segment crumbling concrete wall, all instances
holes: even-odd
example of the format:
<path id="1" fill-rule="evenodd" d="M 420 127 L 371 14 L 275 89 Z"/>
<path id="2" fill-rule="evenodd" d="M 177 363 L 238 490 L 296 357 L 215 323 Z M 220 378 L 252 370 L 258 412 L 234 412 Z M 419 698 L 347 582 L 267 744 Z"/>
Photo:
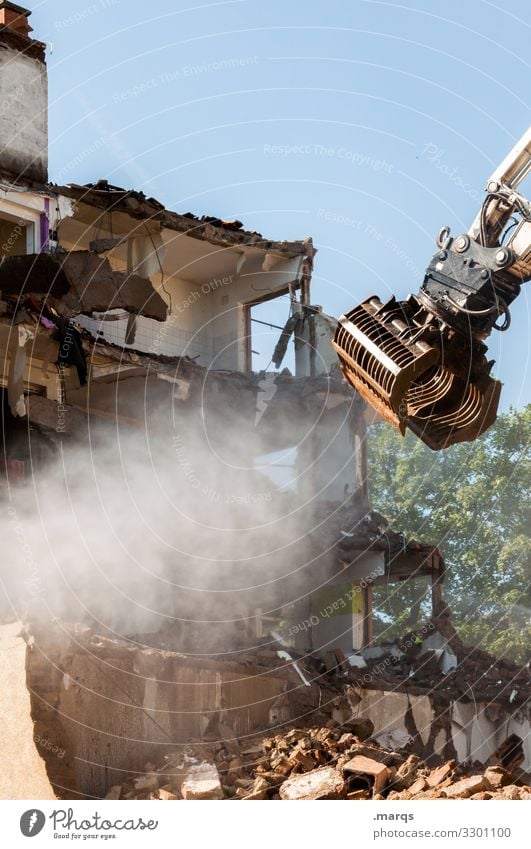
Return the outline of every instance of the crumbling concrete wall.
<path id="1" fill-rule="evenodd" d="M 44 753 L 51 782 L 60 796 L 104 796 L 108 787 L 123 780 L 123 771 L 141 771 L 147 760 L 159 760 L 165 752 L 180 751 L 182 745 L 201 738 L 207 730 L 224 737 L 220 723 L 241 739 L 254 730 L 268 727 L 270 709 L 286 685 L 286 678 L 266 670 L 136 647 L 123 641 L 70 639 L 65 635 L 48 636 L 29 646 L 27 654 L 27 679 L 32 698 L 32 711 L 36 733 L 48 736 L 65 755 L 60 759 L 51 753 Z"/>
<path id="2" fill-rule="evenodd" d="M 496 749 L 513 733 L 522 738 L 525 758 L 522 768 L 528 771 L 531 767 L 531 726 L 529 714 L 525 709 L 512 714 L 501 705 L 448 700 L 447 704 L 428 695 L 418 696 L 403 692 L 391 692 L 369 689 L 360 689 L 351 697 L 355 715 L 360 718 L 370 718 L 375 727 L 374 738 L 381 740 L 382 745 L 404 744 L 409 737 L 409 743 L 425 760 L 435 755 L 447 758 L 454 758 L 460 763 L 479 762 L 485 764 Z"/>
<path id="3" fill-rule="evenodd" d="M 57 756 L 61 750 L 55 747 L 55 741 L 45 734 L 39 735 L 34 731 L 30 713 L 30 695 L 26 686 L 25 662 L 25 644 L 20 634 L 20 623 L 16 622 L 0 626 L 0 649 L 2 660 L 0 671 L 0 738 L 2 742 L 2 769 L 0 773 L 0 799 L 7 800 L 55 799 L 55 795 L 46 772 L 44 755 Z"/>
<path id="4" fill-rule="evenodd" d="M 0 30 L 0 116 L 0 147 L 2 151 L 1 170 L 3 174 L 11 174 L 15 180 L 20 177 L 24 180 L 45 183 L 48 178 L 48 114 L 47 110 L 48 88 L 43 46 L 2 26 Z"/>

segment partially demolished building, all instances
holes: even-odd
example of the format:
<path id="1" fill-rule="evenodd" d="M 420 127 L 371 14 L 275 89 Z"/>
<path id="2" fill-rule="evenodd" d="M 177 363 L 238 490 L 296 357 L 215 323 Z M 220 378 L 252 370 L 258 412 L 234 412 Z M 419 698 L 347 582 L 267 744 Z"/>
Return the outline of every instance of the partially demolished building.
<path id="1" fill-rule="evenodd" d="M 239 544 L 211 523 L 197 531 L 197 550 L 164 564 L 165 585 L 152 604 L 164 615 L 126 626 L 116 603 L 108 615 L 74 617 L 56 609 L 53 624 L 27 613 L 27 672 L 36 732 L 66 753 L 61 759 L 43 752 L 56 795 L 104 796 L 124 771 L 138 770 L 172 746 L 179 750 L 192 739 L 243 737 L 261 728 L 287 726 L 315 716 L 347 724 L 354 716 L 371 718 L 377 733 L 399 748 L 413 740 L 423 756 L 474 758 L 478 733 L 485 761 L 510 732 L 524 740 L 528 719 L 518 693 L 509 705 L 506 682 L 497 701 L 491 693 L 472 710 L 470 697 L 407 681 L 413 661 L 405 647 L 373 647 L 372 591 L 378 585 L 422 577 L 431 580 L 432 618 L 425 627 L 423 654 L 436 663 L 438 677 L 454 673 L 456 656 L 442 595 L 444 560 L 436 547 L 406 540 L 372 510 L 367 485 L 368 413 L 362 400 L 343 384 L 331 345 L 334 322 L 312 303 L 311 278 L 316 251 L 311 241 L 274 241 L 244 229 L 241 222 L 169 211 L 159 201 L 101 180 L 89 185 L 56 186 L 47 180 L 47 81 L 44 45 L 30 37 L 29 11 L 4 1 L 0 5 L 0 335 L 3 435 L 0 447 L 5 509 L 72 449 L 92 458 L 96 445 L 124 433 L 134 439 L 162 431 L 171 441 L 172 484 L 200 515 L 220 513 L 238 534 Z M 266 301 L 287 297 L 291 312 L 271 358 L 277 371 L 253 373 L 253 309 Z M 245 559 L 274 581 L 250 581 L 244 565 L 234 566 L 232 592 L 212 599 L 212 572 L 231 560 L 243 538 L 251 538 Z M 248 531 L 267 506 L 268 517 L 287 528 L 281 546 L 266 549 Z M 288 486 L 277 469 L 265 476 L 263 458 L 280 452 L 291 456 Z M 201 587 L 209 590 L 208 617 L 186 614 Z M 229 454 L 237 473 L 228 492 L 220 485 Z M 294 373 L 279 370 L 291 338 L 294 342 Z M 358 696 L 341 696 L 345 680 L 353 681 Z M 388 673 L 404 662 L 400 686 Z M 382 669 L 373 669 L 377 656 L 385 658 Z"/>

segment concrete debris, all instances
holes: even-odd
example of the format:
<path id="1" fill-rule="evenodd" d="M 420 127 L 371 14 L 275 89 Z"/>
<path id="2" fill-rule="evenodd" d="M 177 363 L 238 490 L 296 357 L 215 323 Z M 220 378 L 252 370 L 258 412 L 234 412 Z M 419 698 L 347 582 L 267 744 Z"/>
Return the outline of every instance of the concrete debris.
<path id="1" fill-rule="evenodd" d="M 496 790 L 512 783 L 512 777 L 506 770 L 501 767 L 489 767 L 485 772 L 484 776 L 490 788 Z"/>
<path id="2" fill-rule="evenodd" d="M 422 777 L 420 777 L 410 786 L 409 791 L 405 797 L 409 799 L 415 797 L 420 794 L 424 791 L 428 789 L 428 785 L 426 779 Z M 404 795 L 400 793 L 396 793 L 396 798 L 404 798 Z"/>
<path id="3" fill-rule="evenodd" d="M 230 738 L 195 743 L 182 754 L 167 755 L 163 766 L 156 770 L 152 763 L 146 764 L 146 774 L 129 779 L 122 787 L 112 786 L 106 798 L 169 800 L 185 799 L 288 800 L 344 799 L 353 801 L 374 800 L 461 799 L 486 800 L 531 798 L 531 788 L 501 766 L 488 766 L 479 772 L 476 764 L 473 775 L 452 759 L 430 767 L 417 755 L 382 747 L 373 739 L 362 741 L 345 726 L 330 721 L 322 727 L 295 727 L 274 736 L 257 736 L 249 740 L 236 757 L 231 750 Z"/>
<path id="4" fill-rule="evenodd" d="M 430 788 L 436 787 L 449 778 L 455 766 L 455 761 L 449 761 L 438 768 L 432 771 L 426 780 L 427 784 Z"/>
<path id="5" fill-rule="evenodd" d="M 159 788 L 158 793 L 158 799 L 163 800 L 175 800 L 179 799 L 179 796 L 169 790 L 165 788 Z"/>
<path id="6" fill-rule="evenodd" d="M 279 794 L 281 799 L 291 801 L 297 800 L 338 799 L 344 798 L 345 792 L 345 781 L 337 770 L 333 767 L 324 767 L 305 774 L 297 775 L 284 782 L 280 787 Z"/>
<path id="7" fill-rule="evenodd" d="M 397 769 L 394 781 L 395 790 L 404 790 L 410 788 L 415 783 L 418 769 L 419 759 L 417 755 L 410 755 Z"/>
<path id="8" fill-rule="evenodd" d="M 451 799 L 462 799 L 467 798 L 487 788 L 487 782 L 483 775 L 475 775 L 463 779 L 452 785 L 443 789 L 442 792 L 445 797 Z"/>
<path id="9" fill-rule="evenodd" d="M 168 307 L 148 279 L 135 274 L 113 271 L 108 260 L 88 251 L 79 250 L 66 254 L 41 254 L 5 257 L 0 267 L 0 292 L 19 311 L 22 303 L 25 309 L 32 309 L 41 298 L 40 310 L 46 315 L 46 310 L 52 307 L 60 314 L 73 315 L 79 313 L 90 314 L 94 311 L 124 309 L 161 322 L 166 321 Z"/>
<path id="10" fill-rule="evenodd" d="M 442 617 L 392 642 L 386 642 L 361 651 L 368 670 L 350 668 L 350 679 L 355 682 L 359 679 L 361 685 L 369 673 L 372 685 L 385 690 L 406 690 L 420 694 L 422 690 L 445 699 L 493 703 L 513 708 L 526 706 L 531 686 L 530 670 L 506 659 L 496 659 L 483 650 L 464 645 L 448 623 L 442 625 Z M 506 751 L 500 754 L 499 761 L 503 765 L 501 758 L 520 757 L 517 750 L 511 755 L 511 744 Z M 433 624 L 437 629 L 434 633 Z"/>
<path id="11" fill-rule="evenodd" d="M 216 800 L 223 799 L 223 792 L 217 769 L 213 764 L 205 763 L 191 767 L 184 780 L 181 786 L 181 790 L 182 798 L 186 800 Z"/>

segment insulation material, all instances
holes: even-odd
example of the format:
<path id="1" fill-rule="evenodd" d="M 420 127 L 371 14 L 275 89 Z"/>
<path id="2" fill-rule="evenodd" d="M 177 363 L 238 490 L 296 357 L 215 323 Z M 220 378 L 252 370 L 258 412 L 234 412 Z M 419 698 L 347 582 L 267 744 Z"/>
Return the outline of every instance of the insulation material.
<path id="1" fill-rule="evenodd" d="M 27 410 L 24 395 L 24 377 L 26 370 L 27 361 L 26 354 L 26 346 L 27 342 L 35 338 L 33 333 L 25 326 L 18 325 L 18 343 L 11 360 L 8 384 L 8 400 L 10 409 L 13 416 L 23 418 L 26 414 Z"/>

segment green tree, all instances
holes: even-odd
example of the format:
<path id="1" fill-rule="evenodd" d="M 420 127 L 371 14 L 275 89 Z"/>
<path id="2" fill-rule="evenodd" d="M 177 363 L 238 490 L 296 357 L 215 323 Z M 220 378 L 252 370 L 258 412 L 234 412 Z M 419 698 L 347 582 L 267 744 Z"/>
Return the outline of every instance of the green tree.
<path id="1" fill-rule="evenodd" d="M 375 425 L 368 431 L 369 483 L 374 507 L 389 519 L 394 528 L 417 540 L 439 546 L 447 564 L 448 571 L 444 595 L 453 612 L 453 622 L 465 643 L 480 646 L 496 656 L 506 656 L 523 663 L 528 659 L 531 634 L 531 501 L 531 468 L 528 451 L 531 434 L 531 404 L 521 411 L 514 410 L 499 416 L 494 426 L 475 442 L 456 445 L 444 451 L 433 452 L 410 433 L 403 439 L 387 425 Z M 398 614 L 400 627 L 407 623 L 408 607 L 418 597 L 414 585 L 390 595 L 380 614 L 382 624 Z"/>

